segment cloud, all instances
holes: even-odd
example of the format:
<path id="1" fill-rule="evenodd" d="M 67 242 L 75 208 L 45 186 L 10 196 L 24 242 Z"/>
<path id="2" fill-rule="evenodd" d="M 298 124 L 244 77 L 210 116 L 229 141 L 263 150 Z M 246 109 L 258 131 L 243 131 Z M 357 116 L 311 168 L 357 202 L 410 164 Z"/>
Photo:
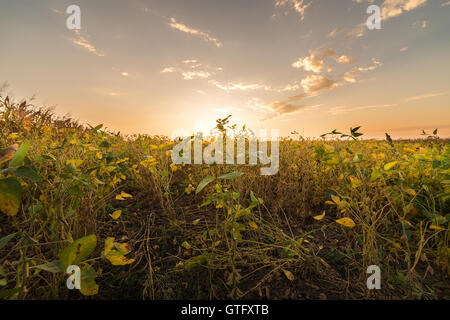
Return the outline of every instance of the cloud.
<path id="1" fill-rule="evenodd" d="M 215 46 L 220 47 L 222 46 L 222 43 L 217 40 L 216 38 L 212 37 L 209 33 L 198 30 L 191 28 L 180 22 L 177 22 L 175 18 L 170 18 L 170 22 L 169 25 L 173 28 L 183 32 L 186 33 L 194 35 L 201 36 L 205 41 L 214 43 Z"/>
<path id="2" fill-rule="evenodd" d="M 166 67 L 159 72 L 161 73 L 172 73 L 176 71 L 176 68 L 174 67 Z"/>
<path id="3" fill-rule="evenodd" d="M 343 55 L 336 59 L 336 61 L 340 64 L 352 64 L 357 62 L 357 58 L 353 56 L 349 56 Z"/>
<path id="4" fill-rule="evenodd" d="M 406 101 L 413 101 L 418 100 L 435 97 L 445 95 L 449 92 L 436 92 L 438 93 L 434 93 L 424 94 L 422 95 L 409 97 L 404 100 Z"/>
<path id="5" fill-rule="evenodd" d="M 182 75 L 184 80 L 188 80 L 201 79 L 209 78 L 211 75 L 209 72 L 205 71 L 190 71 L 186 72 L 183 72 Z"/>
<path id="6" fill-rule="evenodd" d="M 311 110 L 322 105 L 298 105 L 291 103 L 293 102 L 288 100 L 286 101 L 276 101 L 268 103 L 262 103 L 259 98 L 253 98 L 248 101 L 247 106 L 251 109 L 258 112 L 263 112 L 267 114 L 259 120 L 262 121 L 266 121 L 282 115 L 295 113 L 296 112 Z"/>
<path id="7" fill-rule="evenodd" d="M 422 28 L 423 29 L 427 28 L 428 24 L 428 21 L 426 20 L 422 20 L 424 21 L 418 21 L 413 23 L 413 27 L 417 28 L 418 27 Z"/>
<path id="8" fill-rule="evenodd" d="M 302 80 L 286 86 L 278 92 L 295 90 L 301 87 L 303 88 L 304 92 L 297 95 L 291 96 L 283 101 L 276 101 L 268 103 L 264 103 L 258 98 L 251 99 L 248 103 L 248 107 L 255 111 L 268 113 L 269 115 L 262 119 L 262 121 L 268 120 L 284 114 L 300 111 L 310 110 L 316 108 L 321 105 L 316 105 L 312 106 L 298 103 L 308 98 L 319 95 L 323 91 L 331 90 L 349 83 L 356 83 L 356 78 L 359 74 L 374 70 L 378 67 L 382 65 L 378 60 L 372 58 L 372 65 L 367 67 L 356 67 L 351 71 L 344 74 L 341 78 L 336 80 L 320 75 L 315 74 L 308 76 Z M 351 108 L 340 106 L 333 109 L 334 114 L 339 114 L 355 110 L 379 108 L 380 107 L 390 107 L 395 105 L 374 105 L 370 106 L 352 107 Z M 328 51 L 325 55 L 330 54 L 333 56 L 332 51 Z"/>
<path id="9" fill-rule="evenodd" d="M 427 0 L 385 0 L 381 5 L 381 17 L 383 21 L 399 16 L 405 12 L 414 10 L 426 4 Z M 347 40 L 363 37 L 367 31 L 366 21 L 351 27 L 333 29 L 329 34 L 329 37 L 333 37 L 342 31 L 346 31 L 344 39 Z M 375 1 L 369 0 L 365 0 L 369 3 L 373 3 Z M 362 1 L 353 1 L 355 2 L 362 3 Z"/>
<path id="10" fill-rule="evenodd" d="M 292 63 L 292 67 L 299 69 L 300 68 L 304 68 L 305 71 L 312 71 L 316 73 L 320 73 L 324 66 L 323 60 L 319 58 L 319 57 L 315 55 L 311 55 L 311 56 L 303 58 L 299 58 L 296 62 Z"/>
<path id="11" fill-rule="evenodd" d="M 302 68 L 306 71 L 312 71 L 316 73 L 320 73 L 324 67 L 324 59 L 335 56 L 338 56 L 337 52 L 332 48 L 328 48 L 320 52 L 310 51 L 310 56 L 302 58 L 300 58 L 292 64 L 292 67 L 297 68 Z"/>
<path id="12" fill-rule="evenodd" d="M 77 38 L 72 38 L 71 40 L 73 44 L 80 46 L 86 49 L 90 52 L 100 57 L 106 56 L 104 55 L 106 54 L 99 53 L 95 47 L 95 46 L 88 42 L 87 39 L 82 36 L 79 30 L 74 30 L 74 31 L 77 36 Z"/>
<path id="13" fill-rule="evenodd" d="M 208 65 L 204 65 L 200 63 L 195 59 L 185 59 L 176 66 L 165 67 L 159 72 L 164 74 L 167 73 L 173 73 L 177 72 L 182 78 L 184 80 L 206 79 L 216 74 L 217 71 L 224 70 L 221 68 L 212 68 Z"/>
<path id="14" fill-rule="evenodd" d="M 408 47 L 404 47 L 399 50 L 402 52 L 406 52 L 408 49 Z"/>
<path id="15" fill-rule="evenodd" d="M 330 109 L 329 112 L 334 115 L 339 115 L 355 111 L 364 110 L 376 109 L 381 108 L 385 108 L 394 107 L 398 105 L 396 104 L 382 104 L 378 105 L 358 106 L 355 107 L 337 106 Z"/>
<path id="16" fill-rule="evenodd" d="M 350 71 L 344 74 L 343 80 L 347 82 L 354 83 L 356 83 L 356 78 L 360 73 L 364 73 L 366 72 L 375 70 L 378 67 L 382 65 L 380 62 L 375 59 L 372 59 L 372 61 L 373 65 L 368 67 L 357 67 Z"/>
<path id="17" fill-rule="evenodd" d="M 401 15 L 404 11 L 411 11 L 425 4 L 428 0 L 385 0 L 381 7 L 382 15 L 382 19 L 384 20 Z"/>
<path id="18" fill-rule="evenodd" d="M 288 6 L 300 15 L 300 21 L 304 20 L 306 9 L 309 8 L 312 3 L 312 1 L 307 3 L 306 4 L 304 0 L 279 0 L 275 1 L 275 7 L 281 7 Z"/>
<path id="19" fill-rule="evenodd" d="M 332 90 L 337 84 L 337 82 L 320 75 L 310 75 L 301 81 L 301 84 L 303 88 L 306 93 L 313 93 L 324 90 Z"/>
<path id="20" fill-rule="evenodd" d="M 128 72 L 122 72 L 121 75 L 126 77 L 130 75 L 129 74 Z"/>
<path id="21" fill-rule="evenodd" d="M 215 80 L 210 80 L 209 83 L 215 86 L 220 89 L 227 91 L 237 91 L 235 90 L 244 91 L 261 89 L 270 90 L 270 87 L 263 85 L 259 84 L 255 84 L 240 82 L 230 82 L 225 84 Z"/>

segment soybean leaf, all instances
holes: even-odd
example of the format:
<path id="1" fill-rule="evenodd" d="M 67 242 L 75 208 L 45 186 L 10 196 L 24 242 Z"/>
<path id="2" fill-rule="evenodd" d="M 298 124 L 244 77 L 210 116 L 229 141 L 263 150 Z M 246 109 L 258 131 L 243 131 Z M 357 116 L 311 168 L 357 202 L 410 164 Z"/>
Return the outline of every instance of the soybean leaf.
<path id="1" fill-rule="evenodd" d="M 36 266 L 34 267 L 38 269 L 39 269 L 53 273 L 64 272 L 64 270 L 59 260 L 58 260 L 44 264 Z"/>
<path id="2" fill-rule="evenodd" d="M 13 233 L 11 234 L 6 236 L 0 239 L 0 249 L 2 249 L 16 234 L 17 233 Z"/>
<path id="3" fill-rule="evenodd" d="M 20 146 L 16 152 L 9 165 L 10 168 L 17 167 L 23 162 L 27 154 L 29 147 L 30 144 L 29 140 L 25 140 Z"/>
<path id="4" fill-rule="evenodd" d="M 20 167 L 14 171 L 14 175 L 15 175 L 18 177 L 25 178 L 30 180 L 33 182 L 38 182 L 42 181 L 42 178 L 38 175 L 36 171 L 30 167 L 24 166 L 22 166 Z"/>
<path id="5" fill-rule="evenodd" d="M 14 289 L 10 289 L 0 290 L 0 299 L 2 299 L 13 295 L 17 293 L 22 292 L 23 288 L 16 288 Z"/>
<path id="6" fill-rule="evenodd" d="M 99 286 L 96 284 L 95 279 L 97 277 L 97 273 L 96 272 L 89 264 L 85 264 L 82 269 L 81 272 L 81 287 L 80 291 L 83 295 L 87 296 L 96 295 L 98 292 Z"/>
<path id="7" fill-rule="evenodd" d="M 196 195 L 197 194 L 203 190 L 208 184 L 215 180 L 215 178 L 211 176 L 206 176 L 199 184 L 197 187 L 196 191 Z"/>
<path id="8" fill-rule="evenodd" d="M 20 206 L 21 200 L 22 188 L 19 182 L 14 178 L 0 179 L 0 211 L 1 211 L 8 215 L 13 216 L 18 212 Z"/>
<path id="9" fill-rule="evenodd" d="M 77 265 L 90 255 L 94 250 L 97 244 L 97 240 L 95 235 L 90 235 L 79 239 L 75 241 L 62 250 L 59 256 L 63 270 L 66 270 L 68 266 L 73 265 Z"/>
<path id="10" fill-rule="evenodd" d="M 235 179 L 244 174 L 240 172 L 234 171 L 235 172 L 231 172 L 224 174 L 221 175 L 217 178 L 219 179 L 223 179 L 230 180 Z"/>

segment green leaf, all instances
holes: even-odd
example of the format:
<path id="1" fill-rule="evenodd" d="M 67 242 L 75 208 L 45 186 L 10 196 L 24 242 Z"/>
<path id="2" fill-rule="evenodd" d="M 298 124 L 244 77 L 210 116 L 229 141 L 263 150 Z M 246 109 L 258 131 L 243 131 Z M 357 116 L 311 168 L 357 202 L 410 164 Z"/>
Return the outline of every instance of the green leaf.
<path id="1" fill-rule="evenodd" d="M 30 180 L 33 182 L 38 182 L 42 181 L 42 178 L 37 174 L 35 170 L 30 167 L 24 166 L 22 166 L 20 167 L 14 171 L 14 175 L 18 177 L 25 178 Z"/>
<path id="2" fill-rule="evenodd" d="M 110 144 L 105 140 L 101 142 L 99 146 L 103 148 L 109 148 L 110 146 Z"/>
<path id="3" fill-rule="evenodd" d="M 20 145 L 20 146 L 16 152 L 9 165 L 10 168 L 17 167 L 23 162 L 27 154 L 29 148 L 30 142 L 27 140 Z"/>
<path id="4" fill-rule="evenodd" d="M 63 270 L 66 270 L 68 266 L 73 265 L 77 265 L 90 255 L 94 250 L 96 246 L 97 242 L 96 236 L 94 234 L 79 239 L 75 241 L 61 251 L 59 255 L 61 263 Z"/>
<path id="5" fill-rule="evenodd" d="M 197 194 L 203 190 L 208 184 L 215 180 L 215 178 L 211 176 L 206 176 L 199 184 L 197 187 L 196 191 L 196 195 Z"/>
<path id="6" fill-rule="evenodd" d="M 40 265 L 33 267 L 35 268 L 53 273 L 55 273 L 64 272 L 65 268 L 64 270 L 63 268 L 60 261 L 58 260 L 55 261 Z"/>
<path id="7" fill-rule="evenodd" d="M 235 172 L 231 172 L 224 174 L 221 175 L 217 178 L 219 179 L 223 179 L 230 180 L 235 179 L 244 174 L 240 172 L 234 171 Z"/>
<path id="8" fill-rule="evenodd" d="M 16 288 L 14 289 L 10 289 L 0 290 L 0 299 L 2 299 L 13 295 L 17 293 L 22 292 L 23 288 Z"/>
<path id="9" fill-rule="evenodd" d="M 13 233 L 11 234 L 6 236 L 0 239 L 0 249 L 2 249 L 16 234 L 17 233 Z"/>
<path id="10" fill-rule="evenodd" d="M 18 211 L 20 206 L 21 200 L 22 188 L 19 182 L 14 178 L 0 179 L 0 211 L 1 211 L 10 216 L 14 216 Z"/>
<path id="11" fill-rule="evenodd" d="M 370 181 L 372 182 L 376 180 L 380 177 L 382 176 L 382 174 L 379 170 L 375 169 L 373 169 L 373 172 L 372 170 Z"/>

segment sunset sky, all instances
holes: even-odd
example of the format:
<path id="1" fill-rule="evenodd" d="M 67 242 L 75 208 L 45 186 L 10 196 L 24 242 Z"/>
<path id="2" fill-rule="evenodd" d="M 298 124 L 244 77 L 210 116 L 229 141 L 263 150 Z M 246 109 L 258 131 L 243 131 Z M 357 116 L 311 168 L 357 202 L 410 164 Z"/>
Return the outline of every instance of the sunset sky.
<path id="1" fill-rule="evenodd" d="M 422 129 L 431 130 L 439 128 L 441 137 L 450 137 L 450 1 L 445 0 L 128 0 L 63 1 L 59 0 L 1 0 L 0 5 L 0 83 L 8 82 L 6 92 L 19 99 L 36 95 L 35 105 L 55 106 L 57 114 L 68 114 L 84 123 L 103 124 L 112 130 L 127 133 L 171 134 L 176 129 L 192 130 L 195 126 L 204 130 L 214 127 L 215 119 L 232 114 L 233 122 L 253 128 L 280 129 L 281 135 L 286 136 L 295 130 L 312 138 L 336 128 L 342 130 L 361 125 L 366 137 L 381 137 L 388 131 L 395 137 L 418 137 Z M 382 7 L 382 30 L 368 30 L 365 24 L 368 17 L 366 10 L 371 3 Z M 81 31 L 73 31 L 66 28 L 67 8 L 71 3 L 81 7 Z"/>

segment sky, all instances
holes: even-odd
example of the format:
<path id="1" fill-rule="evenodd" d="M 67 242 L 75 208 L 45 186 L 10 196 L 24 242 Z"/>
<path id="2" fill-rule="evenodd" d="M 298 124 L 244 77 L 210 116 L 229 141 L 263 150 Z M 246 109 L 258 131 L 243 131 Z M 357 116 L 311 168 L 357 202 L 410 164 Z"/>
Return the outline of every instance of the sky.
<path id="1" fill-rule="evenodd" d="M 35 97 L 34 104 L 53 107 L 58 115 L 68 114 L 82 123 L 103 124 L 111 130 L 128 134 L 139 133 L 171 136 L 174 132 L 213 129 L 216 119 L 232 115 L 230 122 L 256 129 L 279 129 L 282 136 L 287 136 L 294 130 L 307 137 L 315 137 L 335 129 L 344 131 L 351 127 L 361 126 L 365 137 L 383 138 L 386 131 L 394 138 L 417 138 L 423 130 L 430 131 L 439 128 L 440 137 L 450 137 L 450 0 L 127 0 L 66 1 L 62 0 L 2 0 L 0 4 L 0 83 L 7 83 L 6 93 L 18 99 Z M 369 30 L 366 25 L 369 5 L 378 5 L 381 9 L 381 29 Z M 69 5 L 78 5 L 81 10 L 81 30 L 67 29 L 66 22 L 70 15 L 66 11 Z"/>

